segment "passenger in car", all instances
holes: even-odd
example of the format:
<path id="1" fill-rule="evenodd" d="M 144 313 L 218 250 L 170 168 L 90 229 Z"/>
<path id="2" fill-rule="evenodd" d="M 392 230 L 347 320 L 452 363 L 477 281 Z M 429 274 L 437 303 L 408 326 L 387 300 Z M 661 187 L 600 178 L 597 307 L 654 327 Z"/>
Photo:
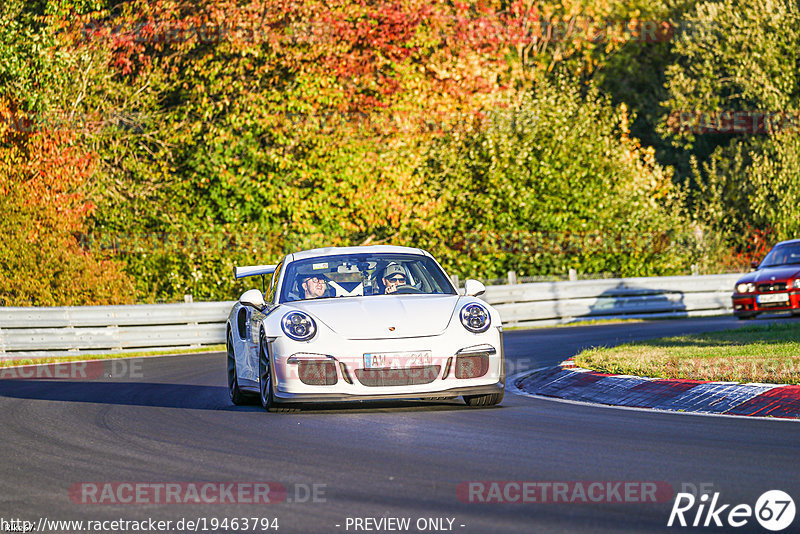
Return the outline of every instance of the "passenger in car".
<path id="1" fill-rule="evenodd" d="M 300 274 L 299 285 L 303 292 L 302 299 L 313 299 L 327 296 L 328 286 L 326 277 L 321 274 Z"/>

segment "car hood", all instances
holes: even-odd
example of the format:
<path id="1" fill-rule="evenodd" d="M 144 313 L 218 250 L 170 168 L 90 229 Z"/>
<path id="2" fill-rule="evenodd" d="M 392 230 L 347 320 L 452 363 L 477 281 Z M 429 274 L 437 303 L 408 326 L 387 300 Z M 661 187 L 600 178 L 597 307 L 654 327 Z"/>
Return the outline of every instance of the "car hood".
<path id="1" fill-rule="evenodd" d="M 460 297 L 456 295 L 378 295 L 365 297 L 353 297 L 294 302 L 293 306 L 312 315 L 342 337 L 349 339 L 380 339 L 439 335 L 447 328 Z"/>
<path id="2" fill-rule="evenodd" d="M 758 283 L 776 281 L 784 281 L 791 278 L 798 278 L 800 274 L 800 266 L 796 265 L 786 265 L 780 266 L 763 268 L 753 272 L 749 273 L 740 279 L 737 283 Z"/>

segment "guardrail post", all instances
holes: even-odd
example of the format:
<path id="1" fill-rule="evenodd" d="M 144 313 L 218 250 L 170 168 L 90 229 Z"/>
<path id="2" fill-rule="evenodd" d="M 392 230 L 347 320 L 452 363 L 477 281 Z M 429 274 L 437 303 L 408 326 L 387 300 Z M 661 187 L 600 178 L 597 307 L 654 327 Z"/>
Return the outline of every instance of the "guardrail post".
<path id="1" fill-rule="evenodd" d="M 517 276 L 515 271 L 508 271 L 508 281 L 509 285 L 514 285 L 518 283 L 517 280 Z"/>
<path id="2" fill-rule="evenodd" d="M 572 268 L 570 268 L 568 274 L 570 282 L 571 281 L 577 281 L 578 277 L 577 278 L 577 273 L 576 269 Z"/>

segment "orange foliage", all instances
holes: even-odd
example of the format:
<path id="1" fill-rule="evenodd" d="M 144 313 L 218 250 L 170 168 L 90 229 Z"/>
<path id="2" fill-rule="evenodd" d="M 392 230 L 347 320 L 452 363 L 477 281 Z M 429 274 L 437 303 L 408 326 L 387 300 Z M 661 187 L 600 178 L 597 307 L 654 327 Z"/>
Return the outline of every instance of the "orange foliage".
<path id="1" fill-rule="evenodd" d="M 0 247 L 0 305 L 67 305 L 128 302 L 134 297 L 130 282 L 121 272 L 119 264 L 114 261 L 95 258 L 80 248 L 75 235 L 83 230 L 85 219 L 95 206 L 83 196 L 83 189 L 93 170 L 93 158 L 76 143 L 73 134 L 66 131 L 41 131 L 33 133 L 15 128 L 20 122 L 15 108 L 7 102 L 0 101 L 0 207 L 3 215 L 0 226 L 3 237 Z"/>

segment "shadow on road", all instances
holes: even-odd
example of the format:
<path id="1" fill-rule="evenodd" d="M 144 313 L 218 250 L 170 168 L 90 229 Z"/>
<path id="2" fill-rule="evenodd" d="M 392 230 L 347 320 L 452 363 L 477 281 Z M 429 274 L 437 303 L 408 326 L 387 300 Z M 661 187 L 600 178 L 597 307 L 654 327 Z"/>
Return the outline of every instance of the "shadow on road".
<path id="1" fill-rule="evenodd" d="M 108 382 L 18 379 L 0 379 L 0 396 L 23 399 L 68 402 L 79 402 L 121 405 L 220 410 L 233 409 L 229 402 L 227 387 L 158 383 L 130 382 Z"/>

